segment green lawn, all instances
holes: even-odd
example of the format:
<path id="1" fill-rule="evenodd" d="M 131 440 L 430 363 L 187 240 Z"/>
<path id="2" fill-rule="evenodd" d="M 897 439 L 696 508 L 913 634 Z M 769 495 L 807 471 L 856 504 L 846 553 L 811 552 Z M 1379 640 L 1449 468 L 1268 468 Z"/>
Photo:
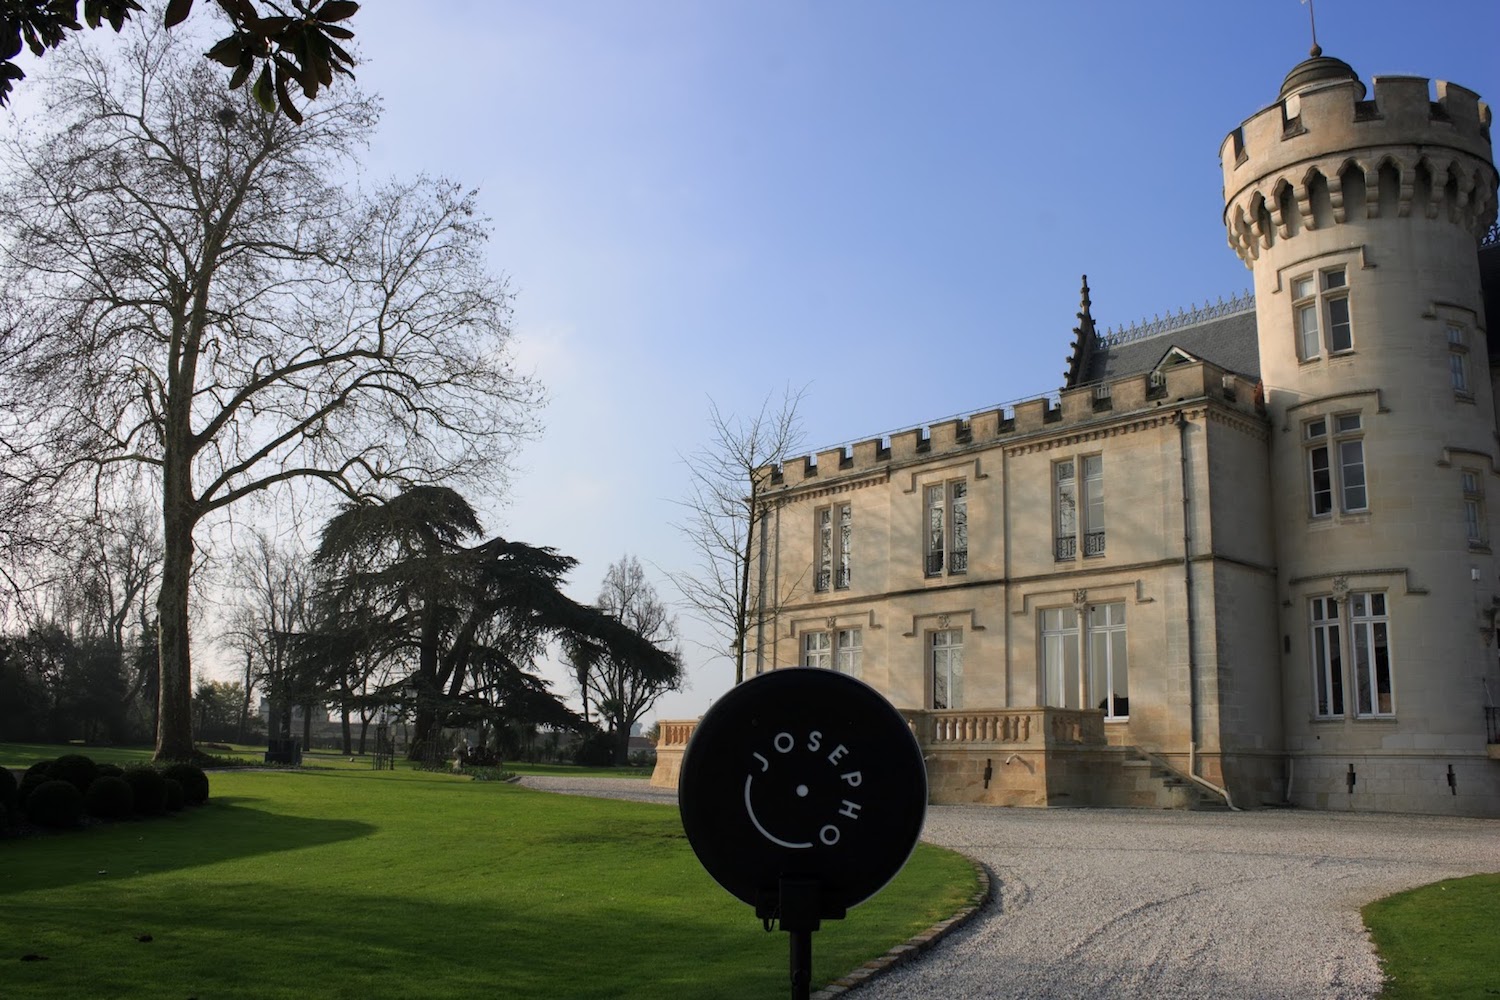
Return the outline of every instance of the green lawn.
<path id="1" fill-rule="evenodd" d="M 210 804 L 169 819 L 98 827 L 82 832 L 0 841 L 1 996 L 37 998 L 201 998 L 654 997 L 732 998 L 786 995 L 787 935 L 764 933 L 752 912 L 713 883 L 692 855 L 673 807 L 538 793 L 521 787 L 411 770 L 212 771 Z M 829 982 L 962 906 L 975 888 L 973 871 L 962 857 L 922 844 L 902 874 L 880 895 L 814 936 L 815 980 Z M 56 755 L 56 747 L 16 759 L 14 745 L 0 748 L 0 764 Z M 19 962 L 29 952 L 48 960 Z"/>
<path id="2" fill-rule="evenodd" d="M 1388 1000 L 1461 1000 L 1500 997 L 1500 873 L 1445 881 L 1397 894 L 1367 905 L 1361 911 L 1379 953 L 1389 983 L 1383 995 Z"/>

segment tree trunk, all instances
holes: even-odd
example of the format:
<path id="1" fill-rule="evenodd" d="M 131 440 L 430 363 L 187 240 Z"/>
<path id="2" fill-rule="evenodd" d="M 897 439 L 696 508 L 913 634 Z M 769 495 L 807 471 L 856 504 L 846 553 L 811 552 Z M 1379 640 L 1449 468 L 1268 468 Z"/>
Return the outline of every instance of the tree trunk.
<path id="1" fill-rule="evenodd" d="M 371 718 L 362 715 L 361 720 L 358 743 L 358 754 L 362 756 L 366 753 L 367 732 Z"/>
<path id="2" fill-rule="evenodd" d="M 629 748 L 630 730 L 628 726 L 618 728 L 615 734 L 614 762 L 615 766 L 627 766 L 629 761 Z"/>
<path id="3" fill-rule="evenodd" d="M 346 755 L 352 754 L 352 734 L 348 701 L 348 695 L 347 690 L 341 703 L 342 752 Z"/>
<path id="4" fill-rule="evenodd" d="M 190 760 L 194 755 L 191 697 L 188 610 L 192 550 L 191 527 L 182 514 L 182 501 L 174 502 L 169 493 L 165 510 L 164 564 L 158 604 L 159 624 L 159 679 L 157 727 L 154 760 Z"/>
<path id="5" fill-rule="evenodd" d="M 311 749 L 311 737 L 312 721 L 311 716 L 313 709 L 312 703 L 308 703 L 303 706 L 304 713 L 302 742 L 302 746 L 304 751 Z"/>

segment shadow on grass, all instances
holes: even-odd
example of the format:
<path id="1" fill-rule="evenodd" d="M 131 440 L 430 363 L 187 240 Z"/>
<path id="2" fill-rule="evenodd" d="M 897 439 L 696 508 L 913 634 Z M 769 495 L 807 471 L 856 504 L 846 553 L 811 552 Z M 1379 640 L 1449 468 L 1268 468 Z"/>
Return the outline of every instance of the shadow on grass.
<path id="1" fill-rule="evenodd" d="M 15 868 L 0 879 L 0 896 L 26 891 L 154 874 L 345 841 L 370 835 L 378 829 L 373 824 L 343 819 L 318 819 L 277 814 L 243 804 L 262 800 L 242 795 L 212 799 L 207 805 L 165 817 L 112 823 L 81 830 L 18 838 L 0 843 Z"/>
<path id="2" fill-rule="evenodd" d="M 53 998 L 88 995 L 120 997 L 211 996 L 225 1000 L 290 1000 L 307 997 L 428 997 L 647 998 L 681 996 L 704 1000 L 785 995 L 787 938 L 764 933 L 747 909 L 742 923 L 704 922 L 681 917 L 667 899 L 644 919 L 638 909 L 579 899 L 574 906 L 555 899 L 505 907 L 382 893 L 319 892 L 315 906 L 303 907 L 254 885 L 231 885 L 214 892 L 213 898 L 133 899 L 123 908 L 66 903 L 45 905 L 32 915 L 29 944 L 52 960 L 13 967 L 6 975 L 17 996 Z M 815 948 L 816 978 L 822 983 L 850 970 L 825 962 Z M 155 938 L 148 952 L 136 940 L 143 931 Z M 260 928 L 250 947 L 244 929 Z M 136 971 L 115 982 L 111 979 L 133 965 Z"/>

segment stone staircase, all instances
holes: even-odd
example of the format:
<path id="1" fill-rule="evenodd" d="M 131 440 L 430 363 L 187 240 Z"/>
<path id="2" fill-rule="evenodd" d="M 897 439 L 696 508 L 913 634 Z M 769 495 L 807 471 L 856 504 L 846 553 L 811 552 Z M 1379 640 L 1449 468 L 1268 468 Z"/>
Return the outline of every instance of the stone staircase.
<path id="1" fill-rule="evenodd" d="M 1152 808 L 1206 811 L 1229 811 L 1225 799 L 1199 784 L 1157 756 L 1137 747 L 1127 747 L 1122 767 L 1130 806 L 1137 808 Z"/>

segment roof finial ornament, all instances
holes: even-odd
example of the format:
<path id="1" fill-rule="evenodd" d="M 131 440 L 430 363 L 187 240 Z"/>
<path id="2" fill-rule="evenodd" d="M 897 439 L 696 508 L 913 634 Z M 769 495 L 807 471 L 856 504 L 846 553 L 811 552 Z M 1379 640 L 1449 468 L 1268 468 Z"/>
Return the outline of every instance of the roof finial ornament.
<path id="1" fill-rule="evenodd" d="M 1309 13 L 1312 43 L 1310 51 L 1310 56 L 1314 58 L 1318 57 L 1322 55 L 1322 50 L 1317 41 L 1316 34 L 1315 11 L 1314 0 L 1301 0 L 1301 2 L 1309 7 Z"/>
<path id="2" fill-rule="evenodd" d="M 1080 320 L 1091 319 L 1091 303 L 1090 292 L 1087 280 L 1087 274 L 1082 275 L 1081 300 L 1081 310 L 1077 315 Z"/>

